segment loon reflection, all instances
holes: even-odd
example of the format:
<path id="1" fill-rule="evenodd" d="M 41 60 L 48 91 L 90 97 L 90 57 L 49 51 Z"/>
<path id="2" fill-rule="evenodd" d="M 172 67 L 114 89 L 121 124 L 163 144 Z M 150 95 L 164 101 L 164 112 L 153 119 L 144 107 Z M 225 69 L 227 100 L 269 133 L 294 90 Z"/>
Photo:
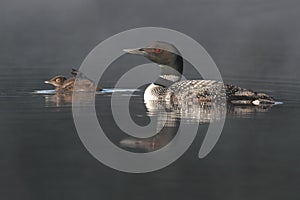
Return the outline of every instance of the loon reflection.
<path id="1" fill-rule="evenodd" d="M 254 106 L 244 105 L 226 104 L 228 105 L 220 104 L 202 103 L 198 105 L 194 104 L 183 107 L 171 107 L 163 101 L 146 101 L 145 104 L 148 112 L 147 113 L 148 116 L 155 116 L 158 118 L 157 123 L 157 127 L 163 127 L 157 134 L 153 136 L 148 138 L 144 138 L 128 137 L 122 139 L 119 143 L 120 147 L 124 148 L 129 151 L 136 152 L 150 152 L 158 150 L 163 147 L 170 143 L 177 133 L 180 123 L 200 123 L 200 125 L 203 125 L 216 122 L 230 115 L 230 116 L 240 118 L 247 118 L 257 113 L 263 112 L 267 112 L 272 106 Z"/>

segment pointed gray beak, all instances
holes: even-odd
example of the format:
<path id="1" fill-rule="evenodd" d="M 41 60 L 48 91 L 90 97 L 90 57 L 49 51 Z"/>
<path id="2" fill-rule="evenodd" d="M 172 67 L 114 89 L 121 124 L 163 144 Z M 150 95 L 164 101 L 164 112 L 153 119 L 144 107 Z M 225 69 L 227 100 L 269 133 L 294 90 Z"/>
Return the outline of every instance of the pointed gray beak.
<path id="1" fill-rule="evenodd" d="M 51 84 L 50 81 L 44 81 L 44 83 L 49 84 Z"/>
<path id="2" fill-rule="evenodd" d="M 147 53 L 142 49 L 144 48 L 137 48 L 135 49 L 123 49 L 124 52 L 132 54 L 140 55 L 144 55 Z"/>

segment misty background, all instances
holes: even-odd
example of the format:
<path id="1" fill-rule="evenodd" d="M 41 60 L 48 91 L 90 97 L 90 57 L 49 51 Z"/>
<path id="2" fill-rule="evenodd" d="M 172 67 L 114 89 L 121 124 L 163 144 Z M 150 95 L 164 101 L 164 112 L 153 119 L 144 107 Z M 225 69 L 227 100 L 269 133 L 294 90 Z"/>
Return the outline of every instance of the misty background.
<path id="1" fill-rule="evenodd" d="M 223 1 L 217 0 L 193 1 L 169 0 L 151 1 L 129 0 L 125 1 L 97 0 L 2 0 L 0 4 L 0 65 L 2 70 L 11 67 L 25 68 L 36 67 L 55 73 L 68 72 L 70 67 L 79 67 L 84 58 L 97 44 L 111 36 L 125 30 L 138 27 L 153 26 L 169 28 L 185 33 L 203 45 L 215 61 L 223 76 L 229 75 L 242 76 L 248 74 L 254 74 L 259 77 L 269 76 L 297 78 L 300 72 L 298 65 L 300 58 L 300 27 L 298 21 L 300 17 L 300 3 L 296 0 L 281 1 L 267 0 L 260 1 L 254 0 L 231 0 Z"/>

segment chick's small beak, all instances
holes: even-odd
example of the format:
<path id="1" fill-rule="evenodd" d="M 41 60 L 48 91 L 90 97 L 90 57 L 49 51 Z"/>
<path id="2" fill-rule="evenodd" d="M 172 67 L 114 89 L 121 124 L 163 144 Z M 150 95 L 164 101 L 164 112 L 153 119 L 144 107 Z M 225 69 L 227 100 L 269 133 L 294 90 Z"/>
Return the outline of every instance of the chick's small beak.
<path id="1" fill-rule="evenodd" d="M 44 81 L 44 83 L 48 84 L 52 84 L 51 83 L 50 81 Z"/>
<path id="2" fill-rule="evenodd" d="M 146 54 L 146 50 L 145 52 L 143 48 L 137 48 L 135 49 L 123 49 L 124 52 L 132 54 L 141 55 L 145 55 Z"/>

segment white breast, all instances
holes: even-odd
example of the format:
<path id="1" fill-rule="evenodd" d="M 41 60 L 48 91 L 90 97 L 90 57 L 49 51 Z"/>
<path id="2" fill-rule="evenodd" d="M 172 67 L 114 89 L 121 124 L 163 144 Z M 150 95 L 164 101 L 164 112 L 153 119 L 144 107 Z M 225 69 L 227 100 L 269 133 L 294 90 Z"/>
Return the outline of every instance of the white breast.
<path id="1" fill-rule="evenodd" d="M 159 99 L 157 95 L 153 94 L 153 91 L 157 89 L 155 88 L 161 87 L 157 85 L 156 85 L 152 83 L 152 84 L 149 85 L 146 89 L 144 93 L 144 99 L 145 101 L 150 100 L 157 100 Z"/>
<path id="2" fill-rule="evenodd" d="M 162 97 L 163 99 L 166 91 L 166 88 L 163 87 L 155 84 L 153 83 L 149 85 L 146 89 L 144 93 L 144 99 L 145 101 L 149 100 L 153 101 L 154 100 L 162 100 Z"/>

